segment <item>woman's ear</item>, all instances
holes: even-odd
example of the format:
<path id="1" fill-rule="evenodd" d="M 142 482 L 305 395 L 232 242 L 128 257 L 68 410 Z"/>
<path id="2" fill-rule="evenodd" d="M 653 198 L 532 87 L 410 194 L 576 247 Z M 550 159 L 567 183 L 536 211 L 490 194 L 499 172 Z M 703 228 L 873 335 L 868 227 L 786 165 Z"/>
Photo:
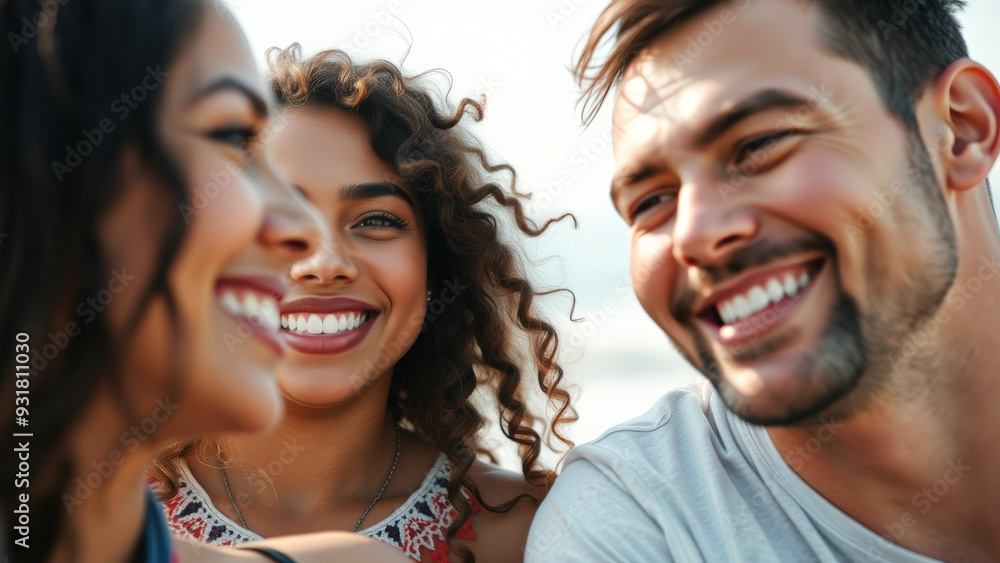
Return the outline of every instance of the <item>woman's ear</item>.
<path id="1" fill-rule="evenodd" d="M 968 59 L 961 59 L 948 67 L 936 81 L 935 91 L 939 97 L 939 106 L 943 111 L 945 124 L 949 127 L 952 141 L 949 146 L 941 147 L 940 157 L 944 166 L 947 188 L 962 191 L 977 187 L 984 182 L 1000 151 L 1000 86 L 994 76 L 983 66 Z"/>

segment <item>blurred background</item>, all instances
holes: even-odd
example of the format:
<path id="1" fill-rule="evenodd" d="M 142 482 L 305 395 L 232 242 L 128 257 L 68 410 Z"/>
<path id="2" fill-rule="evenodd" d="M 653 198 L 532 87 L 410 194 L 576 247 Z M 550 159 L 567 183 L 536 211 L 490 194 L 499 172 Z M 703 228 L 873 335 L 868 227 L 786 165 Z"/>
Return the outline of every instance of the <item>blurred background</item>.
<path id="1" fill-rule="evenodd" d="M 578 219 L 580 228 L 560 224 L 544 236 L 526 243 L 525 254 L 534 266 L 533 278 L 548 287 L 566 287 L 575 291 L 577 324 L 568 322 L 569 300 L 561 297 L 549 299 L 543 307 L 562 331 L 564 364 L 580 420 L 568 432 L 578 444 L 594 439 L 609 427 L 644 413 L 665 391 L 701 378 L 676 352 L 670 342 L 643 312 L 630 288 L 627 229 L 610 204 L 608 186 L 612 172 L 609 113 L 605 110 L 588 129 L 581 126 L 578 90 L 569 70 L 586 34 L 607 0 L 507 0 L 500 2 L 457 0 L 355 0 L 334 3 L 311 0 L 228 0 L 227 4 L 242 24 L 262 65 L 266 48 L 299 42 L 307 54 L 326 48 L 342 48 L 358 59 L 384 58 L 403 65 L 408 74 L 445 68 L 454 80 L 448 95 L 452 103 L 463 97 L 487 96 L 486 118 L 472 129 L 496 160 L 510 162 L 518 171 L 519 190 L 533 192 L 531 215 L 538 220 L 571 211 Z M 1000 1 L 972 0 L 962 17 L 973 58 L 1000 73 L 1000 40 L 994 28 L 1000 20 Z M 503 452 L 500 463 L 513 468 L 511 452 Z M 445 92 L 449 84 L 440 76 L 436 80 Z M 995 186 L 1000 179 L 996 170 L 990 175 Z"/>

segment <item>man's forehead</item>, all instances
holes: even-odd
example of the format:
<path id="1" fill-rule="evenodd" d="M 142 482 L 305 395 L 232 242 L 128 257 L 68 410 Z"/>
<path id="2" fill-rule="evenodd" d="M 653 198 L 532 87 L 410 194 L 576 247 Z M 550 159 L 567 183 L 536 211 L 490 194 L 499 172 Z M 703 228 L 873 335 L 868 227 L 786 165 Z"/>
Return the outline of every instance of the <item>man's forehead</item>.
<path id="1" fill-rule="evenodd" d="M 730 23 L 716 35 L 706 35 L 704 29 L 721 11 L 708 11 L 701 19 L 697 18 L 663 34 L 638 53 L 625 70 L 614 102 L 613 117 L 616 132 L 648 141 L 651 134 L 670 129 L 673 137 L 727 109 L 744 98 L 768 88 L 807 93 L 822 81 L 817 66 L 821 59 L 830 59 L 830 55 L 817 41 L 812 14 L 807 13 L 802 3 L 785 0 L 760 1 L 768 6 L 751 5 L 747 10 L 726 20 Z M 795 29 L 779 33 L 777 28 L 797 21 Z"/>

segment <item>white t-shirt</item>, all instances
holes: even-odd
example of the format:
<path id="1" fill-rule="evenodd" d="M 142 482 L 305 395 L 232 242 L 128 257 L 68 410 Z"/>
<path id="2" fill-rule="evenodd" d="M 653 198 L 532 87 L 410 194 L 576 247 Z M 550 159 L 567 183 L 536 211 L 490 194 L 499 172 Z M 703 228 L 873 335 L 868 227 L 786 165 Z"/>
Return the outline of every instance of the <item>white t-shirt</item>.
<path id="1" fill-rule="evenodd" d="M 526 563 L 575 562 L 739 562 L 882 561 L 926 563 L 936 561 L 896 545 L 846 515 L 803 481 L 780 456 L 764 428 L 743 421 L 728 409 L 708 382 L 667 393 L 647 414 L 609 430 L 597 440 L 574 449 L 567 457 L 564 469 L 534 518 L 526 550 Z"/>

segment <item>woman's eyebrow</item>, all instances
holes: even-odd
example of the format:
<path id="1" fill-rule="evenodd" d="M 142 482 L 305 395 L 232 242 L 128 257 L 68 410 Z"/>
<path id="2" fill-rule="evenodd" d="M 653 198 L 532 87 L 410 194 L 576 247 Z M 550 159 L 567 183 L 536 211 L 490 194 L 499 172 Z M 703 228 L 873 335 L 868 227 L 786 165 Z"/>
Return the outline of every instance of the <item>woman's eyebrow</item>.
<path id="1" fill-rule="evenodd" d="M 236 78 L 230 77 L 224 77 L 202 89 L 193 96 L 188 103 L 189 106 L 194 104 L 214 93 L 223 90 L 234 90 L 244 95 L 250 102 L 257 116 L 261 118 L 266 118 L 269 113 L 269 105 L 261 95 L 252 88 Z"/>
<path id="2" fill-rule="evenodd" d="M 339 197 L 342 202 L 346 202 L 377 198 L 387 196 L 396 197 L 402 199 L 414 209 L 414 203 L 408 194 L 400 187 L 390 182 L 372 182 L 368 183 L 353 184 L 344 188 L 340 192 Z"/>

